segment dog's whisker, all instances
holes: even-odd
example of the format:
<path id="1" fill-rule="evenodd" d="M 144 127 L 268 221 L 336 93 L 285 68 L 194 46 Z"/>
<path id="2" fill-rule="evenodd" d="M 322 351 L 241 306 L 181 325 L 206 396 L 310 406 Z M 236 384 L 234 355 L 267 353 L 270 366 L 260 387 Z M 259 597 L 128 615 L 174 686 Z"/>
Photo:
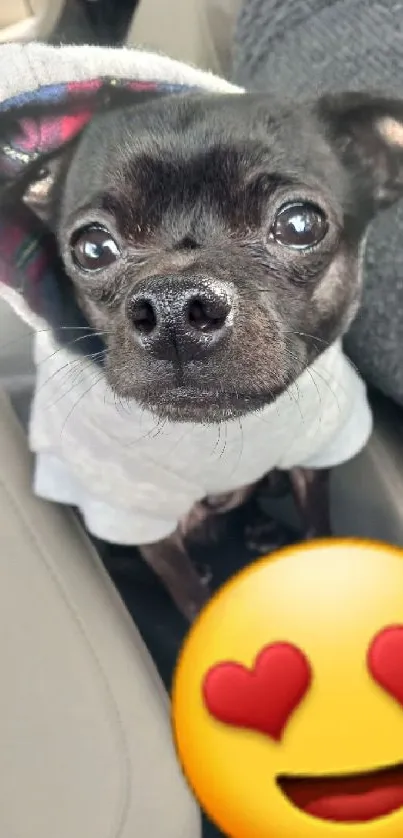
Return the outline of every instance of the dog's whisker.
<path id="1" fill-rule="evenodd" d="M 182 435 L 176 439 L 175 443 L 171 447 L 169 453 L 170 458 L 172 459 L 172 456 L 177 449 L 179 445 L 181 445 L 188 436 L 194 433 L 194 428 L 191 424 L 187 424 L 184 429 L 184 431 Z M 167 425 L 168 421 L 166 418 L 165 422 Z"/>
<path id="2" fill-rule="evenodd" d="M 331 385 L 331 381 L 324 376 L 323 372 L 316 369 L 311 369 L 312 376 L 317 376 L 323 383 L 326 387 L 332 396 L 337 406 L 338 411 L 341 412 L 341 408 L 339 400 L 334 390 Z"/>
<path id="3" fill-rule="evenodd" d="M 58 354 L 64 350 L 68 349 L 76 342 L 83 339 L 82 337 L 73 340 L 64 346 L 59 346 L 51 353 L 45 357 L 35 362 L 35 365 L 37 369 L 56 358 Z M 71 358 L 71 362 L 79 363 L 87 358 L 91 357 L 95 362 L 98 358 L 105 357 L 106 353 L 106 348 L 93 353 L 81 353 L 77 356 Z M 94 333 L 97 334 L 102 335 L 102 333 Z"/>
<path id="4" fill-rule="evenodd" d="M 296 406 L 300 415 L 301 420 L 302 424 L 305 424 L 305 418 L 302 412 L 301 406 L 298 386 L 295 381 L 286 391 L 287 394 L 290 399 Z M 297 392 L 298 393 L 294 394 L 292 389 L 294 386 Z"/>
<path id="5" fill-rule="evenodd" d="M 84 340 L 89 339 L 93 337 L 97 337 L 102 336 L 101 332 L 94 332 L 89 335 L 84 335 L 76 338 L 70 341 L 63 346 L 59 346 L 49 355 L 38 363 L 38 365 L 48 362 L 53 358 L 61 351 L 68 349 L 78 343 Z M 80 357 L 84 357 L 84 354 Z"/>
<path id="6" fill-rule="evenodd" d="M 68 370 L 64 377 L 64 381 L 62 385 L 59 389 L 59 394 L 48 402 L 48 409 L 53 408 L 69 397 L 80 384 L 82 380 L 83 370 L 82 368 L 77 369 L 76 365 L 73 369 Z"/>
<path id="7" fill-rule="evenodd" d="M 304 332 L 292 330 L 288 331 L 284 331 L 284 334 L 291 334 L 295 336 L 300 336 L 309 338 L 325 345 L 326 346 L 330 347 L 331 343 L 317 336 Z"/>
<path id="8" fill-rule="evenodd" d="M 322 403 L 322 399 L 320 391 L 318 386 L 314 378 L 312 371 L 309 366 L 304 369 L 310 377 L 315 388 L 317 393 L 320 406 Z M 288 348 L 284 348 L 285 353 L 298 363 L 300 359 L 298 357 L 295 353 L 291 352 Z M 294 383 L 297 389 L 298 403 L 300 400 L 299 387 L 298 382 L 298 377 Z"/>
<path id="9" fill-rule="evenodd" d="M 72 358 L 64 364 L 53 371 L 36 389 L 36 393 L 40 393 L 41 391 L 45 389 L 48 384 L 55 379 L 58 379 L 61 374 L 62 373 L 67 370 L 67 374 L 61 377 L 61 381 L 57 380 L 57 386 L 62 385 L 68 375 L 73 372 L 73 368 L 79 366 L 82 359 Z"/>
<path id="10" fill-rule="evenodd" d="M 61 367 L 57 367 L 42 383 L 36 392 L 40 392 L 49 382 L 58 377 L 61 372 L 69 367 L 78 366 L 82 365 L 84 363 L 86 369 L 91 365 L 87 362 L 92 362 L 98 358 L 96 357 L 103 355 L 102 349 L 100 352 L 90 352 L 86 355 L 83 355 L 78 358 L 72 358 L 68 361 Z"/>
<path id="11" fill-rule="evenodd" d="M 122 415 L 128 416 L 129 414 L 129 409 L 130 405 L 128 399 L 121 396 L 117 396 L 114 393 L 115 397 L 115 402 L 118 406 L 118 409 L 121 415 L 124 414 Z"/>
<path id="12" fill-rule="evenodd" d="M 307 371 L 307 372 L 310 377 L 315 388 L 318 396 L 320 406 L 322 403 L 322 398 L 319 387 L 316 381 L 315 382 L 315 377 L 313 372 L 308 366 Z"/>
<path id="13" fill-rule="evenodd" d="M 72 367 L 76 367 L 77 364 L 79 364 L 79 360 L 73 358 L 62 366 L 53 371 L 40 385 L 36 387 L 36 393 L 38 394 L 42 392 L 55 378 L 58 378 L 67 368 L 68 370 Z M 57 385 L 61 384 L 58 380 Z"/>
<path id="14" fill-rule="evenodd" d="M 152 428 L 150 428 L 143 434 L 139 436 L 129 440 L 123 446 L 128 449 L 133 447 L 138 444 L 147 440 L 147 439 L 151 439 L 155 438 L 154 435 L 160 424 L 162 420 L 159 418 L 157 418 L 155 423 Z"/>
<path id="15" fill-rule="evenodd" d="M 79 397 L 73 405 L 71 409 L 66 416 L 61 429 L 60 434 L 62 436 L 66 428 L 67 423 L 71 418 L 77 407 L 81 403 L 83 399 L 87 397 L 88 395 L 94 388 L 103 378 L 102 372 L 85 390 Z"/>
<path id="16" fill-rule="evenodd" d="M 224 458 L 225 453 L 227 449 L 228 428 L 228 425 L 226 421 L 224 424 L 224 430 L 225 432 L 223 446 L 220 454 L 218 458 L 220 460 Z"/>
<path id="17" fill-rule="evenodd" d="M 221 431 L 222 425 L 221 421 L 218 425 L 217 430 L 217 435 L 216 442 L 212 451 L 213 456 L 216 452 L 218 447 L 221 442 Z"/>
<path id="18" fill-rule="evenodd" d="M 44 334 L 49 332 L 54 333 L 54 327 L 49 327 L 47 328 L 35 329 L 35 331 L 29 329 L 23 334 L 13 338 L 0 344 L 0 351 L 5 350 L 14 345 L 27 340 L 31 341 L 35 335 Z M 79 326 L 58 326 L 58 330 L 65 330 L 69 331 L 78 330 L 86 330 L 92 333 L 88 336 L 100 336 L 104 333 L 94 331 L 91 327 Z"/>
<path id="19" fill-rule="evenodd" d="M 74 388 L 80 383 L 83 374 L 89 369 L 94 371 L 92 359 L 83 364 L 81 358 L 79 359 L 73 359 L 66 364 L 61 368 L 52 373 L 41 386 L 38 391 L 42 389 L 53 379 L 55 379 L 60 395 L 49 404 L 53 407 L 69 396 Z M 65 371 L 61 381 L 57 380 L 58 374 Z M 68 387 L 66 387 L 70 375 L 72 379 Z"/>
<path id="20" fill-rule="evenodd" d="M 164 424 L 164 420 L 162 420 L 159 416 L 156 426 L 150 431 L 149 436 L 150 439 L 155 439 L 159 436 L 161 431 Z"/>
<path id="21" fill-rule="evenodd" d="M 332 388 L 330 383 L 324 376 L 320 371 L 313 367 L 308 366 L 304 369 L 310 377 L 315 388 L 317 393 L 320 405 L 322 405 L 323 401 L 321 392 L 319 387 L 317 381 L 315 381 L 315 377 L 321 380 L 327 388 L 335 400 L 337 407 L 340 413 L 340 404 L 334 391 Z M 292 353 L 287 349 L 284 350 L 295 360 L 298 360 L 297 356 Z"/>
<path id="22" fill-rule="evenodd" d="M 238 417 L 238 422 L 240 433 L 240 444 L 237 458 L 235 462 L 232 470 L 229 476 L 233 476 L 237 471 L 242 457 L 244 445 L 244 431 L 241 417 Z"/>
<path id="23" fill-rule="evenodd" d="M 221 447 L 221 433 L 222 427 L 221 423 L 218 423 L 217 428 L 217 432 L 215 442 L 210 453 L 210 456 L 214 459 L 218 459 L 220 458 L 219 449 L 220 445 Z"/>

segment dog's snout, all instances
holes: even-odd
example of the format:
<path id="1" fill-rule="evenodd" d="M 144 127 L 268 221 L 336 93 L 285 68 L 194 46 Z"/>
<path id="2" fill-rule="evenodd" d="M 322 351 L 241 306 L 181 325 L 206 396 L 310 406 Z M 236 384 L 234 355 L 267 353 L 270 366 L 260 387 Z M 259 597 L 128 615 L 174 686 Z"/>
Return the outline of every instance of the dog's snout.
<path id="1" fill-rule="evenodd" d="M 214 350 L 219 343 L 227 336 L 233 321 L 235 296 L 232 287 L 227 283 L 213 279 L 201 279 L 165 276 L 151 278 L 141 283 L 130 296 L 127 302 L 127 313 L 136 341 L 146 350 L 163 359 L 170 359 L 175 356 L 185 360 L 204 355 Z"/>

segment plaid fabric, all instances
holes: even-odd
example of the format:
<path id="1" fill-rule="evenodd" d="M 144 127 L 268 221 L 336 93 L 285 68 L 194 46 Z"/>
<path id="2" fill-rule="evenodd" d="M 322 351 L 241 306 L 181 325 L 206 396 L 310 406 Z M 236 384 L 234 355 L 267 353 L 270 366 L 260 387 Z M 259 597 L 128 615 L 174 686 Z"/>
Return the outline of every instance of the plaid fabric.
<path id="1" fill-rule="evenodd" d="M 4 190 L 16 184 L 32 164 L 42 156 L 56 151 L 78 134 L 98 111 L 113 104 L 123 94 L 135 98 L 144 93 L 150 92 L 170 94 L 188 92 L 192 87 L 175 84 L 166 84 L 109 78 L 99 78 L 79 83 L 75 82 L 42 87 L 4 101 L 0 105 L 0 189 Z M 12 203 L 8 203 L 0 217 L 0 283 L 19 292 L 31 311 L 40 317 L 45 316 L 49 295 L 57 294 L 58 260 L 53 241 L 49 234 L 24 207 L 19 199 Z"/>

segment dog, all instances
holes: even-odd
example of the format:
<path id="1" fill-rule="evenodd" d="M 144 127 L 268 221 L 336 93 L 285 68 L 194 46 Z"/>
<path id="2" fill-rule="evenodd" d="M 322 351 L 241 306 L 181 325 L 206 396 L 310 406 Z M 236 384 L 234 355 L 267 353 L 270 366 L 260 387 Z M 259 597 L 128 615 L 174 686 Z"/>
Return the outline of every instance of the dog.
<path id="1" fill-rule="evenodd" d="M 293 405 L 309 381 L 320 387 L 320 362 L 345 333 L 357 311 L 361 294 L 363 246 L 372 218 L 403 195 L 403 104 L 375 94 L 353 93 L 322 96 L 304 103 L 280 102 L 263 93 L 217 95 L 192 93 L 152 99 L 99 114 L 61 154 L 36 162 L 24 186 L 24 202 L 53 233 L 64 270 L 68 302 L 100 338 L 103 350 L 96 355 L 111 393 L 159 420 L 162 428 L 197 428 L 194 446 L 186 449 L 189 486 L 208 467 L 202 435 L 220 427 L 243 427 L 245 450 L 255 462 L 234 485 L 225 475 L 214 483 L 218 490 L 191 498 L 166 535 L 137 545 L 145 559 L 164 582 L 181 611 L 192 620 L 209 595 L 189 559 L 185 539 L 195 524 L 245 501 L 270 468 L 283 467 L 266 456 L 259 436 L 260 453 L 253 450 L 254 417 L 280 414 L 280 425 L 287 432 L 288 415 L 285 404 Z M 287 464 L 307 538 L 331 534 L 327 481 L 332 461 L 320 468 L 293 461 Z M 48 318 L 59 343 L 67 341 L 59 320 Z M 164 458 L 160 437 L 155 440 L 156 458 Z M 271 426 L 267 421 L 267 447 L 272 443 Z M 86 354 L 85 341 L 74 350 Z M 171 492 L 162 470 L 165 493 Z"/>

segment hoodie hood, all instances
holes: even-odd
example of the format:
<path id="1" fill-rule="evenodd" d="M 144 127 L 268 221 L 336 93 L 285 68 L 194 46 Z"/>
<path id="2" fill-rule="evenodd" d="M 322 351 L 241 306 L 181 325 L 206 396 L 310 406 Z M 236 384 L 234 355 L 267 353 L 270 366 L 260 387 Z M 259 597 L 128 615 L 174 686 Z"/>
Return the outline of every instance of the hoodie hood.
<path id="1" fill-rule="evenodd" d="M 6 44 L 0 48 L 0 295 L 9 302 L 18 315 L 37 330 L 46 326 L 48 308 L 60 308 L 64 320 L 66 302 L 61 285 L 63 278 L 53 237 L 22 202 L 23 188 L 32 166 L 76 137 L 98 112 L 151 96 L 201 91 L 221 93 L 240 92 L 238 88 L 215 76 L 157 54 L 123 48 L 114 49 L 90 46 L 56 47 L 39 44 Z"/>

